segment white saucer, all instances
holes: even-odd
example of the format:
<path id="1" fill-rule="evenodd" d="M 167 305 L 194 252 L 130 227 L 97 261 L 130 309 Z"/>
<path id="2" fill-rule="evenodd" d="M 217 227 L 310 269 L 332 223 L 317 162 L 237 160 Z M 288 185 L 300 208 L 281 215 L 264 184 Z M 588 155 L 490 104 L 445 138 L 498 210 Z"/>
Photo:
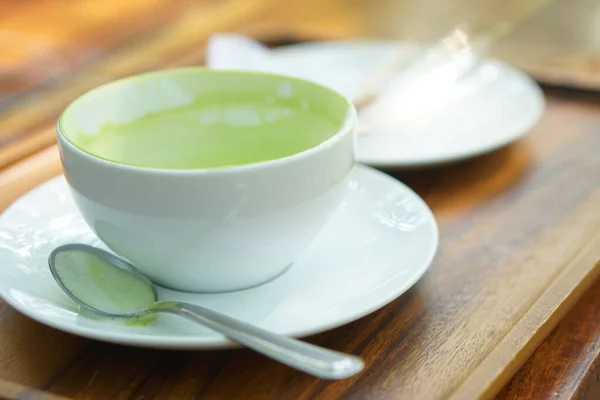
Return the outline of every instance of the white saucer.
<path id="1" fill-rule="evenodd" d="M 357 148 L 357 161 L 377 167 L 411 167 L 449 162 L 476 156 L 499 148 L 516 140 L 527 132 L 540 118 L 545 107 L 544 95 L 538 85 L 525 74 L 516 69 L 497 61 L 484 60 L 472 71 L 454 84 L 445 80 L 430 82 L 430 93 L 422 87 L 411 92 L 399 75 L 392 80 L 375 104 L 360 111 L 359 119 L 370 135 L 359 137 Z M 269 50 L 242 36 L 233 34 L 216 34 L 209 43 L 207 66 L 214 68 L 240 68 L 283 73 L 311 80 L 337 90 L 352 100 L 356 98 L 372 77 L 397 54 L 409 54 L 420 49 L 409 44 L 373 41 L 347 41 L 313 42 L 291 45 Z"/>
<path id="2" fill-rule="evenodd" d="M 160 289 L 160 298 L 180 300 L 199 304 L 273 331 L 292 336 L 304 336 L 337 327 L 366 315 L 392 301 L 406 291 L 423 275 L 435 255 L 438 243 L 438 233 L 435 219 L 426 204 L 406 186 L 391 177 L 367 167 L 356 166 L 349 183 L 351 192 L 333 219 L 326 227 L 314 245 L 285 273 L 269 283 L 247 290 L 221 294 L 193 294 Z M 98 241 L 85 224 L 72 201 L 63 176 L 39 186 L 12 205 L 0 218 L 0 294 L 5 301 L 24 314 L 42 323 L 73 334 L 105 341 L 137 346 L 178 349 L 192 349 L 232 347 L 232 343 L 222 336 L 176 316 L 162 315 L 148 326 L 127 326 L 121 321 L 95 319 L 79 314 L 75 305 L 58 287 L 48 270 L 47 257 L 52 249 L 63 243 L 76 242 L 98 245 Z"/>

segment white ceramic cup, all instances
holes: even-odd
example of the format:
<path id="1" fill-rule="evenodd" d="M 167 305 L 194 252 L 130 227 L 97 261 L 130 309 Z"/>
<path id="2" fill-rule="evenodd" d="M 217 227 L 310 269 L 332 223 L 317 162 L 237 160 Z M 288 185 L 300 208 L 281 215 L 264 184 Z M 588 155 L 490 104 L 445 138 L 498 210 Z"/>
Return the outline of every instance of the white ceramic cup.
<path id="1" fill-rule="evenodd" d="M 61 160 L 73 197 L 85 220 L 101 240 L 116 253 L 132 262 L 139 270 L 160 285 L 183 291 L 216 292 L 248 288 L 271 280 L 289 268 L 314 239 L 342 201 L 354 160 L 356 111 L 350 102 L 338 93 L 317 84 L 290 77 L 254 72 L 209 70 L 202 68 L 182 68 L 139 75 L 110 83 L 88 92 L 68 106 L 59 119 L 57 127 Z M 259 92 L 266 96 L 305 96 L 297 99 L 309 109 L 335 113 L 332 117 L 340 122 L 338 128 L 329 138 L 309 150 L 273 160 L 225 168 L 177 170 L 140 167 L 113 162 L 89 153 L 77 146 L 78 135 L 94 135 L 103 124 L 131 121 L 153 111 L 179 106 L 199 95 L 210 95 L 211 91 Z"/>

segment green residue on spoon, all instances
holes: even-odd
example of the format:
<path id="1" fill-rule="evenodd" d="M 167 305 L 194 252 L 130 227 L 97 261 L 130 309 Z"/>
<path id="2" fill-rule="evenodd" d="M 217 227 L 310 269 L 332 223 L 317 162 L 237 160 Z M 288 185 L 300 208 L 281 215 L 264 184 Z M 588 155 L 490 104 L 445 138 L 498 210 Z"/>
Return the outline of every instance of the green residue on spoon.
<path id="1" fill-rule="evenodd" d="M 145 326 L 152 322 L 158 318 L 158 314 L 154 313 L 150 314 L 147 314 L 135 317 L 129 318 L 126 321 L 126 325 L 131 326 Z"/>
<path id="2" fill-rule="evenodd" d="M 92 308 L 110 314 L 130 314 L 142 312 L 152 306 L 156 302 L 155 294 L 151 286 L 142 279 L 130 272 L 116 267 L 99 257 L 93 254 L 77 250 L 59 253 L 56 258 L 55 267 L 60 279 L 70 292 L 82 302 Z M 144 325 L 156 318 L 155 314 L 135 317 L 128 320 L 128 325 Z"/>

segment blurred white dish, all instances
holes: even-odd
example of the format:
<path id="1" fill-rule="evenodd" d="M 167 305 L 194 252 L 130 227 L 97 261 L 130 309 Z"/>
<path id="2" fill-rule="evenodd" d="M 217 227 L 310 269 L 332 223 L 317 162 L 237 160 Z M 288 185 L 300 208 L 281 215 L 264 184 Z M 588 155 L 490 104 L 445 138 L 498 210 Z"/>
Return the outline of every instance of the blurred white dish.
<path id="1" fill-rule="evenodd" d="M 374 102 L 359 111 L 360 124 L 369 134 L 359 135 L 356 158 L 358 162 L 383 167 L 408 167 L 442 163 L 472 157 L 497 149 L 514 141 L 526 133 L 541 118 L 545 105 L 543 93 L 533 80 L 518 70 L 500 62 L 484 60 L 465 76 L 456 81 L 445 76 L 428 77 L 425 85 L 412 85 L 400 74 L 394 77 L 388 86 Z M 382 66 L 404 51 L 409 54 L 419 49 L 413 45 L 393 42 L 353 41 L 311 42 L 283 47 L 271 50 L 245 37 L 232 34 L 217 34 L 210 40 L 208 49 L 207 66 L 213 68 L 236 68 L 284 73 L 312 80 L 337 90 L 351 99 L 357 98 Z"/>

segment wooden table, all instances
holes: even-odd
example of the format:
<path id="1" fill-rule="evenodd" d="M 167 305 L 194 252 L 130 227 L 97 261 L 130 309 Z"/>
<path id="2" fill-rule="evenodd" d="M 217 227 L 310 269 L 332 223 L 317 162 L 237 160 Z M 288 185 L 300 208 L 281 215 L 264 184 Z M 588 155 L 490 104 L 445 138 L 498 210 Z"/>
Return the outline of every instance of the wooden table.
<path id="1" fill-rule="evenodd" d="M 410 398 L 425 399 L 495 397 L 502 399 L 563 398 L 599 398 L 600 308 L 600 202 L 600 95 L 546 87 L 547 109 L 545 115 L 525 138 L 492 154 L 448 166 L 410 172 L 386 171 L 412 186 L 432 207 L 441 228 L 441 249 L 430 270 L 414 288 L 384 308 L 345 326 L 307 339 L 315 343 L 363 356 L 368 370 L 351 379 L 330 383 L 308 377 L 246 350 L 195 352 L 157 351 L 112 345 L 78 338 L 44 326 L 25 317 L 0 301 L 0 397 L 21 398 L 178 398 Z M 64 106 L 80 93 L 103 82 L 144 70 L 202 63 L 205 40 L 214 31 L 232 30 L 272 37 L 295 35 L 339 37 L 357 35 L 376 25 L 372 18 L 386 16 L 384 11 L 363 20 L 355 1 L 306 2 L 308 10 L 276 1 L 240 0 L 215 1 L 111 0 L 37 0 L 33 2 L 0 1 L 0 210 L 5 208 L 22 193 L 61 171 L 54 143 L 54 121 Z"/>

